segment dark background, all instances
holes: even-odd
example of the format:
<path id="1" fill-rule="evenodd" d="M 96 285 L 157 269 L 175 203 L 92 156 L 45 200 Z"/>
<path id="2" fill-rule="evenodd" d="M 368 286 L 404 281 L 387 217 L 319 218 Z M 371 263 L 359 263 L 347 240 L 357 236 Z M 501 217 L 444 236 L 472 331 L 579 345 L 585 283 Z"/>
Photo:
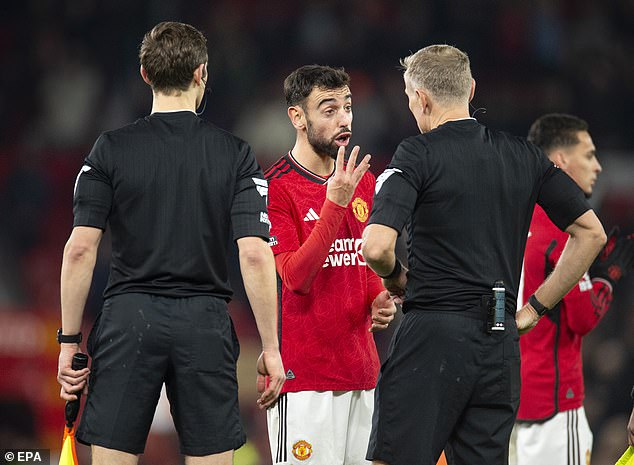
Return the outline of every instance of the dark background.
<path id="1" fill-rule="evenodd" d="M 401 139 L 417 132 L 404 92 L 398 59 L 431 43 L 450 43 L 469 53 L 477 86 L 473 103 L 477 118 L 491 127 L 524 136 L 533 120 L 545 112 L 570 112 L 587 120 L 604 169 L 591 200 L 607 230 L 618 223 L 623 230 L 634 231 L 634 106 L 634 1 L 543 1 L 432 0 L 422 1 L 352 0 L 347 2 L 274 0 L 190 1 L 79 0 L 3 2 L 0 10 L 0 442 L 3 447 L 60 448 L 63 422 L 63 406 L 55 379 L 57 348 L 52 336 L 59 325 L 59 272 L 62 250 L 72 226 L 71 202 L 74 179 L 95 138 L 103 131 L 119 127 L 149 113 L 152 93 L 139 77 L 138 47 L 144 33 L 158 22 L 168 19 L 189 22 L 203 31 L 208 39 L 211 94 L 204 117 L 250 141 L 264 170 L 293 146 L 294 133 L 287 118 L 282 89 L 283 78 L 300 65 L 314 63 L 344 66 L 351 75 L 355 119 L 352 142 L 373 155 L 372 172 L 379 174 Z M 613 464 L 626 446 L 625 427 L 631 407 L 629 392 L 634 380 L 634 281 L 630 275 L 618 285 L 612 309 L 583 345 L 588 417 L 595 436 L 593 465 Z M 255 408 L 254 367 L 259 342 L 234 263 L 233 281 L 238 294 L 231 307 L 242 345 L 240 369 L 241 403 L 250 443 L 238 453 L 236 464 L 269 464 L 264 414 Z M 142 463 L 179 463 L 169 415 L 159 416 Z M 107 278 L 109 256 L 107 235 L 103 243 L 85 316 L 87 332 L 101 305 L 100 294 Z M 377 338 L 382 356 L 391 330 Z M 87 448 L 79 447 L 80 460 L 87 464 Z"/>

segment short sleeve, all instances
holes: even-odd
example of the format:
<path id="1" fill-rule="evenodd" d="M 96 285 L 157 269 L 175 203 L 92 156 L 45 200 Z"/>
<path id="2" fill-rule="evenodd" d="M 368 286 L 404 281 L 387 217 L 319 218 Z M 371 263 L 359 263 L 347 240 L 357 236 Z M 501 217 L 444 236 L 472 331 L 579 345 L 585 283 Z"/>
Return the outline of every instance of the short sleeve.
<path id="1" fill-rule="evenodd" d="M 73 209 L 74 219 L 73 226 L 89 226 L 105 230 L 113 201 L 113 190 L 107 162 L 107 137 L 103 135 L 98 138 L 78 174 L 75 182 L 73 198 Z"/>
<path id="2" fill-rule="evenodd" d="M 244 237 L 261 237 L 267 241 L 269 240 L 269 231 L 270 223 L 267 210 L 268 184 L 248 144 L 241 141 L 238 147 L 239 154 L 238 158 L 239 162 L 237 177 L 231 211 L 231 217 L 234 240 Z"/>
<path id="3" fill-rule="evenodd" d="M 373 203 L 369 224 L 380 224 L 391 227 L 400 233 L 408 220 L 410 219 L 415 207 L 419 191 L 423 188 L 424 178 L 422 171 L 422 164 L 424 157 L 425 147 L 421 144 L 416 144 L 410 139 L 406 139 L 398 147 L 392 160 L 384 172 L 377 178 Z"/>
<path id="4" fill-rule="evenodd" d="M 591 208 L 585 197 L 585 195 L 576 183 L 563 171 L 551 163 L 544 174 L 540 190 L 538 195 L 537 202 L 544 210 L 553 223 L 561 230 L 563 231 L 575 221 L 580 216 Z"/>

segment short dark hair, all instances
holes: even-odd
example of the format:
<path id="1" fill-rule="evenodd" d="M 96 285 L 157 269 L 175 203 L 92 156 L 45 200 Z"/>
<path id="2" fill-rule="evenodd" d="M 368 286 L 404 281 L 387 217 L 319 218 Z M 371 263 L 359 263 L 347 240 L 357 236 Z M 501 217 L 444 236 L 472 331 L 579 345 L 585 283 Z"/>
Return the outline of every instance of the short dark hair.
<path id="1" fill-rule="evenodd" d="M 553 113 L 545 115 L 537 119 L 531 126 L 528 135 L 528 140 L 541 148 L 544 152 L 548 153 L 556 148 L 569 147 L 573 146 L 579 143 L 578 132 L 588 130 L 588 123 L 582 119 L 572 115 L 566 114 Z"/>
<path id="2" fill-rule="evenodd" d="M 284 92 L 286 100 L 288 106 L 302 105 L 315 87 L 323 89 L 338 89 L 349 85 L 350 81 L 350 76 L 345 72 L 344 68 L 336 68 L 314 64 L 302 66 L 291 73 L 284 81 Z"/>
<path id="3" fill-rule="evenodd" d="M 146 33 L 140 46 L 139 58 L 141 64 L 146 71 L 153 90 L 170 95 L 172 91 L 186 91 L 189 87 L 193 78 L 193 72 L 201 64 L 207 63 L 208 59 L 206 40 L 203 34 L 191 25 L 177 22 L 162 22 Z"/>

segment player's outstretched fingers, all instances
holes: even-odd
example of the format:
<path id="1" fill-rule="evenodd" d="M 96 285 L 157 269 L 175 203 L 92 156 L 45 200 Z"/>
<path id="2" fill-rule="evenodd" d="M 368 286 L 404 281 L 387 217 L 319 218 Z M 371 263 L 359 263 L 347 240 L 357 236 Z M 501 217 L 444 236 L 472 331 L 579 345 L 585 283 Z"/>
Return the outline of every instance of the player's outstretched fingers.
<path id="1" fill-rule="evenodd" d="M 335 162 L 335 171 L 338 172 L 344 172 L 345 147 L 341 145 L 338 149 L 337 156 Z"/>
<path id="2" fill-rule="evenodd" d="M 353 181 L 356 185 L 360 181 L 364 174 L 369 170 L 370 166 L 369 162 L 371 158 L 371 154 L 366 154 L 362 160 L 359 164 L 355 169 L 352 176 Z"/>
<path id="3" fill-rule="evenodd" d="M 356 165 L 356 160 L 359 152 L 361 148 L 357 145 L 358 146 L 354 146 L 350 154 L 347 165 L 347 171 L 350 175 L 354 172 Z"/>

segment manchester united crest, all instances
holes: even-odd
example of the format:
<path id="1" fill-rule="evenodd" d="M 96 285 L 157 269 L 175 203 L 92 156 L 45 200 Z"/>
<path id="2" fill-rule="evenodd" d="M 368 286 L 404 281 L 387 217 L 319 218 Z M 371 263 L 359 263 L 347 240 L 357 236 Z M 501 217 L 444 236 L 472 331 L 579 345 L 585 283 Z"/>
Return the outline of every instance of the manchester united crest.
<path id="1" fill-rule="evenodd" d="M 302 461 L 306 460 L 311 457 L 312 453 L 312 445 L 308 442 L 304 440 L 299 440 L 293 444 L 292 449 L 293 454 L 296 459 Z"/>
<path id="2" fill-rule="evenodd" d="M 367 203 L 362 199 L 360 197 L 356 197 L 352 202 L 352 210 L 356 218 L 361 222 L 366 222 L 368 218 L 369 210 Z"/>

